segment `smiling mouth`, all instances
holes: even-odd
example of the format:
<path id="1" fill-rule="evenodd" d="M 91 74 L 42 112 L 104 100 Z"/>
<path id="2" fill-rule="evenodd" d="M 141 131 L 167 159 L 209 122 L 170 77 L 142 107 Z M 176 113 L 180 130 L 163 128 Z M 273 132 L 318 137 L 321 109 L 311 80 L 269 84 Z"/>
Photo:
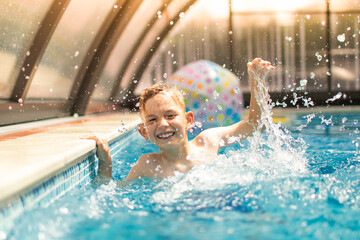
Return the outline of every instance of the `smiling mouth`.
<path id="1" fill-rule="evenodd" d="M 170 132 L 168 133 L 163 133 L 156 136 L 160 139 L 167 139 L 171 137 L 176 133 L 174 132 Z"/>

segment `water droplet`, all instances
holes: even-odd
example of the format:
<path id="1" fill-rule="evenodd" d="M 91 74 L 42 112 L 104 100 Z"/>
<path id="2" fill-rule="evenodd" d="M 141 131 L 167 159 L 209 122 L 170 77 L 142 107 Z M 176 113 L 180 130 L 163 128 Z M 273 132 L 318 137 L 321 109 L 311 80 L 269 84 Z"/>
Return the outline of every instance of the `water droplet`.
<path id="1" fill-rule="evenodd" d="M 310 78 L 313 79 L 315 78 L 315 73 L 313 72 L 310 73 Z"/>
<path id="2" fill-rule="evenodd" d="M 181 19 L 184 18 L 185 14 L 186 13 L 182 12 L 179 14 L 179 16 Z"/>
<path id="3" fill-rule="evenodd" d="M 74 56 L 74 57 L 78 57 L 79 55 L 79 51 L 75 51 Z"/>
<path id="4" fill-rule="evenodd" d="M 26 54 L 26 56 L 30 56 L 30 51 L 27 51 Z"/>
<path id="5" fill-rule="evenodd" d="M 340 83 L 337 83 L 337 87 L 340 88 L 341 84 L 340 86 Z"/>
<path id="6" fill-rule="evenodd" d="M 11 110 L 12 110 L 12 106 L 9 106 L 8 109 Z"/>
<path id="7" fill-rule="evenodd" d="M 202 127 L 202 123 L 198 121 L 195 121 L 195 125 L 196 127 L 201 128 Z"/>
<path id="8" fill-rule="evenodd" d="M 311 16 L 308 14 L 306 14 L 306 18 L 309 20 Z"/>
<path id="9" fill-rule="evenodd" d="M 115 9 L 119 8 L 117 7 L 119 6 L 115 4 L 113 7 Z"/>
<path id="10" fill-rule="evenodd" d="M 341 34 L 340 33 L 337 37 L 337 40 L 340 42 L 344 42 L 345 40 L 345 33 Z"/>
<path id="11" fill-rule="evenodd" d="M 78 69 L 78 65 L 76 65 L 75 64 L 74 69 Z"/>
<path id="12" fill-rule="evenodd" d="M 53 89 L 51 88 L 50 87 L 49 92 L 53 92 Z"/>
<path id="13" fill-rule="evenodd" d="M 234 92 L 236 93 L 240 93 L 240 88 L 238 86 L 234 88 Z"/>
<path id="14" fill-rule="evenodd" d="M 215 90 L 213 92 L 213 97 L 215 101 L 219 96 L 219 93 Z"/>
<path id="15" fill-rule="evenodd" d="M 160 37 L 157 37 L 157 40 L 160 40 Z"/>
<path id="16" fill-rule="evenodd" d="M 316 56 L 318 61 L 321 61 L 322 60 L 322 56 L 318 53 L 320 52 L 316 52 L 315 55 Z"/>
<path id="17" fill-rule="evenodd" d="M 19 98 L 18 101 L 18 103 L 23 103 L 23 99 L 21 98 Z"/>
<path id="18" fill-rule="evenodd" d="M 173 25 L 175 23 L 172 21 L 170 21 L 170 25 Z"/>
<path id="19" fill-rule="evenodd" d="M 163 76 L 164 79 L 168 78 L 167 77 L 167 73 L 164 73 Z"/>
<path id="20" fill-rule="evenodd" d="M 69 211 L 68 208 L 64 207 L 61 207 L 59 210 L 60 213 L 63 214 L 67 215 L 71 213 Z"/>
<path id="21" fill-rule="evenodd" d="M 307 80 L 306 79 L 302 79 L 301 81 L 300 79 L 300 86 L 304 87 L 305 86 L 307 85 Z"/>
<path id="22" fill-rule="evenodd" d="M 344 124 L 347 120 L 347 118 L 345 117 L 342 118 L 342 123 Z"/>

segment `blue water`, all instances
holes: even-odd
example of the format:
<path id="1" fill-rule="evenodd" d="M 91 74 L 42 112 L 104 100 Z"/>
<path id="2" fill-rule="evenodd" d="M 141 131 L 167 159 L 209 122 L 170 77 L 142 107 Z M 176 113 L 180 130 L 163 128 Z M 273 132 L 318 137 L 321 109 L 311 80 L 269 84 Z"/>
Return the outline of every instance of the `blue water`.
<path id="1" fill-rule="evenodd" d="M 299 115 L 289 115 L 290 123 L 274 124 L 268 127 L 267 131 L 256 135 L 248 141 L 237 143 L 223 150 L 219 156 L 212 164 L 197 166 L 189 172 L 164 179 L 142 179 L 124 188 L 117 187 L 115 181 L 101 185 L 94 183 L 84 187 L 74 189 L 48 206 L 26 210 L 22 217 L 15 220 L 13 229 L 5 234 L 10 239 L 360 239 L 360 153 L 358 147 L 360 140 L 360 114 L 349 113 L 335 114 L 311 113 Z M 156 147 L 142 139 L 138 133 L 133 133 L 115 145 L 111 150 L 113 158 L 113 179 L 118 180 L 125 178 L 133 163 L 144 153 L 157 151 Z"/>

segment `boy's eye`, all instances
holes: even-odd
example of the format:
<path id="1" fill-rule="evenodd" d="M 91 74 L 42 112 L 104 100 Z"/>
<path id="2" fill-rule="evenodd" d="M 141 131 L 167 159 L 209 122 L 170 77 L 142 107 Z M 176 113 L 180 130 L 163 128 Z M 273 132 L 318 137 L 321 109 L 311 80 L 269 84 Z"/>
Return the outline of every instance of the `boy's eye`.
<path id="1" fill-rule="evenodd" d="M 171 119 L 172 119 L 177 115 L 173 114 L 168 114 L 167 116 L 166 114 L 166 118 Z"/>
<path id="2" fill-rule="evenodd" d="M 156 119 L 154 118 L 150 119 L 148 119 L 147 122 L 152 123 L 156 121 Z"/>

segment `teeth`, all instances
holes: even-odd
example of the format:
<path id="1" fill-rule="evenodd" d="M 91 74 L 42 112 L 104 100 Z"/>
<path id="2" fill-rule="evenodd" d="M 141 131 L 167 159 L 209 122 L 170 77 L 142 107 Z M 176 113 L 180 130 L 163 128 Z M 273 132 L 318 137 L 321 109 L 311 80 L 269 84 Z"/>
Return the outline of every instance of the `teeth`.
<path id="1" fill-rule="evenodd" d="M 161 134 L 157 136 L 160 138 L 167 138 L 175 134 L 173 133 L 164 133 L 166 134 Z"/>

